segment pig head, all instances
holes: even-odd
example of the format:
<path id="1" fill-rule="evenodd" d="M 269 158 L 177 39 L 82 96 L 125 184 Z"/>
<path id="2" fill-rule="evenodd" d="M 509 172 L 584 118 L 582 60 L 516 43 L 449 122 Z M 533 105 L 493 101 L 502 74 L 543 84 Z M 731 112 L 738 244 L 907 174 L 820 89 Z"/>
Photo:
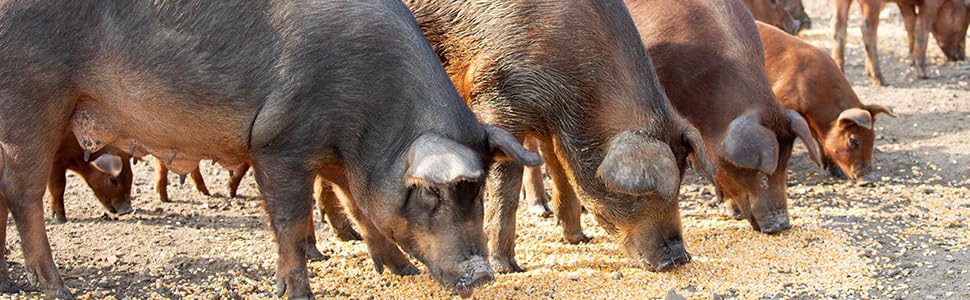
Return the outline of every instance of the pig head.
<path id="1" fill-rule="evenodd" d="M 872 176 L 872 155 L 874 147 L 874 130 L 875 116 L 882 113 L 895 117 L 890 108 L 874 104 L 858 108 L 850 108 L 842 111 L 821 139 L 824 156 L 823 164 L 831 173 L 837 177 L 847 176 L 861 184 L 865 184 L 874 180 Z"/>
<path id="2" fill-rule="evenodd" d="M 718 195 L 729 201 L 738 217 L 748 220 L 755 229 L 767 233 L 775 233 L 791 228 L 787 208 L 786 182 L 787 176 L 786 167 L 791 154 L 794 137 L 800 139 L 807 147 L 812 160 L 819 163 L 817 147 L 806 122 L 796 111 L 786 110 L 786 119 L 775 122 L 765 122 L 758 114 L 750 113 L 740 116 L 731 122 L 722 145 L 722 153 L 717 178 Z"/>
<path id="3" fill-rule="evenodd" d="M 770 24 L 791 34 L 796 34 L 800 29 L 800 21 L 793 19 L 792 15 L 788 12 L 779 0 L 742 0 L 756 20 Z"/>
<path id="4" fill-rule="evenodd" d="M 966 59 L 966 55 L 965 42 L 967 33 L 968 25 L 970 25 L 970 1 L 964 0 L 946 0 L 942 5 L 933 24 L 932 33 L 942 51 L 943 51 L 949 61 L 960 61 Z"/>

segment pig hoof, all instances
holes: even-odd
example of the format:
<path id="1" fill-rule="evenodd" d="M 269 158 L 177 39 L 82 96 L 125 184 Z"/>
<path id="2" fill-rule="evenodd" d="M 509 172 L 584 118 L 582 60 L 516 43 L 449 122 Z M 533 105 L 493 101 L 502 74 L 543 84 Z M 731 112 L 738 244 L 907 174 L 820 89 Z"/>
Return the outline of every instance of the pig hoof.
<path id="1" fill-rule="evenodd" d="M 542 204 L 535 204 L 531 206 L 530 206 L 528 210 L 530 214 L 538 216 L 542 218 L 548 218 L 552 216 L 552 212 L 546 205 Z"/>
<path id="2" fill-rule="evenodd" d="M 349 227 L 342 230 L 334 229 L 334 233 L 340 241 L 350 241 L 363 240 L 359 233 L 348 226 Z"/>
<path id="3" fill-rule="evenodd" d="M 592 238 L 585 236 L 585 234 L 581 231 L 577 231 L 571 234 L 565 234 L 564 237 L 565 241 L 569 244 L 574 244 L 586 243 L 591 242 Z"/>
<path id="4" fill-rule="evenodd" d="M 158 199 L 162 202 L 166 203 L 170 203 L 172 201 L 167 197 L 161 197 Z"/>
<path id="5" fill-rule="evenodd" d="M 20 287 L 13 283 L 10 279 L 5 276 L 2 280 L 2 283 L 0 283 L 0 293 L 20 293 L 21 291 Z"/>
<path id="6" fill-rule="evenodd" d="M 395 267 L 391 269 L 392 273 L 393 273 L 399 276 L 410 276 L 419 274 L 420 272 L 415 266 L 409 263 L 408 263 L 401 267 Z"/>
<path id="7" fill-rule="evenodd" d="M 57 216 L 54 221 L 55 221 L 56 224 L 63 224 L 67 222 L 67 221 L 66 217 Z"/>
<path id="8" fill-rule="evenodd" d="M 51 290 L 45 291 L 45 295 L 48 295 L 48 298 L 59 299 L 74 299 L 74 297 L 70 291 L 65 287 L 61 286 Z"/>
<path id="9" fill-rule="evenodd" d="M 501 274 L 514 273 L 518 273 L 526 271 L 517 265 L 515 261 L 511 259 L 497 258 L 491 258 L 490 261 L 492 267 L 495 272 Z"/>
<path id="10" fill-rule="evenodd" d="M 735 220 L 741 220 L 745 219 L 740 209 L 741 208 L 736 207 L 732 205 L 732 206 L 727 207 L 727 215 Z"/>
<path id="11" fill-rule="evenodd" d="M 317 249 L 315 245 L 309 245 L 306 250 L 306 257 L 308 261 L 314 262 L 323 261 L 329 259 L 329 257 L 323 254 Z"/>

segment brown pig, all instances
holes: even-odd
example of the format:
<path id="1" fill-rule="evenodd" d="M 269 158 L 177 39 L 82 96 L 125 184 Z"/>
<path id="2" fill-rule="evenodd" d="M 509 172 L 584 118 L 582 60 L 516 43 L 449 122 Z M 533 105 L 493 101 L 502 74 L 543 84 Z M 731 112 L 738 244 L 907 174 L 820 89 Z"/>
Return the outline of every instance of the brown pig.
<path id="1" fill-rule="evenodd" d="M 800 29 L 800 21 L 793 19 L 792 15 L 785 9 L 784 5 L 777 0 L 743 0 L 744 4 L 749 10 L 755 19 L 777 27 L 784 31 L 795 35 Z"/>
<path id="2" fill-rule="evenodd" d="M 805 121 L 797 112 L 783 109 L 776 101 L 765 73 L 763 49 L 754 20 L 741 1 L 675 0 L 626 0 L 643 41 L 653 59 L 659 78 L 672 102 L 703 134 L 708 152 L 717 165 L 716 187 L 719 198 L 729 200 L 734 211 L 750 222 L 754 229 L 767 233 L 779 232 L 790 228 L 786 194 L 787 164 L 796 138 L 807 144 L 812 159 L 817 162 L 816 144 Z M 703 20 L 703 23 L 687 22 L 689 20 Z"/>
<path id="3" fill-rule="evenodd" d="M 960 61 L 966 59 L 966 51 L 965 44 L 968 26 L 970 26 L 970 0 L 945 0 L 934 22 L 932 32 L 937 43 L 946 56 L 949 61 Z"/>
<path id="4" fill-rule="evenodd" d="M 664 93 L 625 6 L 619 0 L 535 1 L 460 1 L 406 0 L 459 92 L 480 119 L 509 131 L 520 141 L 528 136 L 541 140 L 542 154 L 554 185 L 552 204 L 562 225 L 565 240 L 571 244 L 587 241 L 580 224 L 581 201 L 603 227 L 619 241 L 623 250 L 646 269 L 664 272 L 691 260 L 683 242 L 677 201 L 681 176 L 689 156 L 711 174 L 713 169 L 704 152 L 703 140 L 697 130 L 677 114 Z M 489 173 L 485 227 L 492 267 L 499 272 L 523 271 L 514 258 L 515 218 L 523 171 L 522 166 L 499 162 Z"/>
<path id="5" fill-rule="evenodd" d="M 94 153 L 89 153 L 82 149 L 73 133 L 65 134 L 55 156 L 48 181 L 48 190 L 51 196 L 50 203 L 52 214 L 56 222 L 63 223 L 67 221 L 64 205 L 64 196 L 66 184 L 65 172 L 69 170 L 75 172 L 84 180 L 94 193 L 97 199 L 108 212 L 119 215 L 124 215 L 132 212 L 131 202 L 132 172 L 129 155 L 121 150 L 114 147 L 106 147 Z"/>
<path id="6" fill-rule="evenodd" d="M 872 83 L 878 85 L 886 85 L 879 64 L 877 41 L 879 20 L 879 15 L 884 2 L 895 2 L 899 7 L 904 21 L 909 43 L 909 50 L 918 80 L 928 78 L 926 71 L 926 49 L 931 28 L 937 37 L 947 36 L 948 43 L 955 43 L 951 46 L 940 45 L 950 58 L 959 58 L 959 54 L 955 53 L 951 56 L 947 47 L 959 47 L 959 40 L 963 36 L 955 36 L 961 32 L 966 33 L 966 22 L 954 21 L 949 21 L 947 16 L 943 18 L 948 21 L 934 24 L 938 19 L 938 14 L 946 1 L 966 1 L 960 0 L 859 0 L 863 17 L 862 32 L 866 55 L 866 71 Z M 848 16 L 852 0 L 833 0 L 836 7 L 836 13 L 833 19 L 836 43 L 832 55 L 840 70 L 844 69 L 844 57 Z M 950 37 L 956 37 L 952 42 Z"/>
<path id="7" fill-rule="evenodd" d="M 766 71 L 777 100 L 786 108 L 794 110 L 804 117 L 821 149 L 823 166 L 833 175 L 839 177 L 846 176 L 861 183 L 872 182 L 872 157 L 874 141 L 874 129 L 875 117 L 882 112 L 892 116 L 891 109 L 876 104 L 864 105 L 853 91 L 851 85 L 828 54 L 824 51 L 795 37 L 789 36 L 767 24 L 758 22 L 758 26 L 765 49 Z"/>

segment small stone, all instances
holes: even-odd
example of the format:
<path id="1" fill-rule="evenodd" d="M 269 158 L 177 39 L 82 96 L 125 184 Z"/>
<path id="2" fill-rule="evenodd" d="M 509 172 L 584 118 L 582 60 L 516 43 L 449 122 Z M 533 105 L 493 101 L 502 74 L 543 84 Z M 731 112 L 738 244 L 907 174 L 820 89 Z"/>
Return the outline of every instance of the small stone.
<path id="1" fill-rule="evenodd" d="M 686 300 L 686 298 L 676 293 L 674 289 L 670 289 L 664 298 L 664 300 Z"/>

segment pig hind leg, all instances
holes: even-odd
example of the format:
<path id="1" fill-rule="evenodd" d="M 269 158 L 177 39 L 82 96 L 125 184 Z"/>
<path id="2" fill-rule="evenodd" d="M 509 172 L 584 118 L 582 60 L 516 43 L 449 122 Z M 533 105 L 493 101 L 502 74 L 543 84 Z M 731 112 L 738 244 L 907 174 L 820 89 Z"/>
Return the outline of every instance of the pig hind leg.
<path id="1" fill-rule="evenodd" d="M 836 6 L 836 13 L 833 19 L 834 39 L 836 43 L 835 47 L 833 47 L 833 52 L 832 56 L 839 68 L 839 69 L 844 71 L 844 55 L 846 40 L 848 16 L 851 6 L 852 0 L 832 0 Z"/>
<path id="2" fill-rule="evenodd" d="M 168 175 L 169 171 L 165 164 L 160 159 L 156 157 L 155 159 L 156 163 L 156 190 L 159 196 L 160 202 L 169 202 L 171 201 L 168 195 L 167 189 L 168 185 Z"/>
<path id="3" fill-rule="evenodd" d="M 553 208 L 556 213 L 556 217 L 562 227 L 564 240 L 568 243 L 573 244 L 584 243 L 592 240 L 583 233 L 581 222 L 581 216 L 582 210 L 580 201 L 573 188 L 567 179 L 565 170 L 554 154 L 553 143 L 549 142 L 542 143 L 543 150 L 542 154 L 553 183 L 553 194 L 552 198 Z"/>
<path id="4" fill-rule="evenodd" d="M 864 0 L 861 6 L 863 15 L 862 33 L 866 56 L 866 68 L 867 74 L 874 85 L 882 86 L 886 84 L 881 71 L 878 54 L 878 37 L 879 15 L 881 8 L 881 1 Z"/>
<path id="5" fill-rule="evenodd" d="M 322 179 L 322 177 L 318 177 L 315 183 L 316 197 L 318 209 L 320 210 L 321 216 L 325 216 L 333 232 L 340 241 L 362 240 L 362 236 L 352 227 L 352 223 L 347 217 L 330 183 Z"/>

